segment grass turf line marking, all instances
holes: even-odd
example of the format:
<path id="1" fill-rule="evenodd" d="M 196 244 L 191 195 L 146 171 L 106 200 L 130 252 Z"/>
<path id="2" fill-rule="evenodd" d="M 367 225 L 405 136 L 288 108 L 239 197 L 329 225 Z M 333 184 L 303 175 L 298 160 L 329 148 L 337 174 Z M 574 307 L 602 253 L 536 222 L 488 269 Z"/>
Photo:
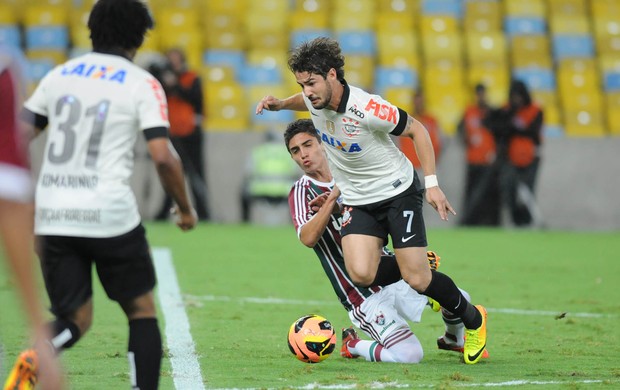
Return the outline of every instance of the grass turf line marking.
<path id="1" fill-rule="evenodd" d="M 336 300 L 332 301 L 304 300 L 288 299 L 270 297 L 265 298 L 255 297 L 234 297 L 207 295 L 198 296 L 192 295 L 183 295 L 189 301 L 235 302 L 241 303 L 295 305 L 340 305 L 340 302 Z M 525 309 L 499 308 L 487 308 L 488 313 L 495 313 L 521 315 L 544 316 L 556 316 L 563 311 L 523 310 Z M 567 317 L 598 318 L 617 318 L 619 315 L 602 313 L 572 312 L 567 312 Z"/>
<path id="2" fill-rule="evenodd" d="M 200 368 L 195 351 L 195 346 L 190 331 L 190 327 L 187 315 L 185 311 L 170 250 L 166 248 L 153 248 L 152 252 L 158 283 L 158 296 L 165 320 L 165 332 L 172 368 L 172 375 L 176 389 L 192 389 L 201 390 L 205 388 L 203 382 Z"/>
<path id="3" fill-rule="evenodd" d="M 514 381 L 496 382 L 468 383 L 450 383 L 450 387 L 502 387 L 532 385 L 542 386 L 551 385 L 561 385 L 566 386 L 582 384 L 600 384 L 604 382 L 603 380 L 589 380 L 567 381 L 548 381 L 526 380 L 512 380 Z M 439 388 L 439 385 L 427 384 L 401 384 L 397 382 L 374 382 L 363 386 L 372 389 L 391 389 L 396 388 L 400 389 L 417 388 Z M 359 388 L 360 384 L 345 384 L 323 385 L 316 383 L 310 383 L 304 386 L 298 386 L 286 387 L 291 389 L 308 390 L 316 389 L 327 390 L 354 390 Z M 270 390 L 278 388 L 217 388 L 216 390 Z"/>

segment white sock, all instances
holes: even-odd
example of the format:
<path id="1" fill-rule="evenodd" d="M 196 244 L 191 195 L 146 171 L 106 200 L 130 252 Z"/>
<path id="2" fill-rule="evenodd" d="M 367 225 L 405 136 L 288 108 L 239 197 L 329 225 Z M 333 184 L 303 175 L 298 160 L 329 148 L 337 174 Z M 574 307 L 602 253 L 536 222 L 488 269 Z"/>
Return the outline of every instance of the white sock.
<path id="1" fill-rule="evenodd" d="M 399 332 L 395 332 L 395 336 L 391 337 L 386 340 L 386 346 L 382 345 L 375 341 L 365 340 L 355 340 L 348 343 L 348 349 L 353 356 L 361 356 L 367 361 L 378 362 L 415 363 L 421 362 L 423 355 L 422 347 L 416 336 L 408 328 Z"/>

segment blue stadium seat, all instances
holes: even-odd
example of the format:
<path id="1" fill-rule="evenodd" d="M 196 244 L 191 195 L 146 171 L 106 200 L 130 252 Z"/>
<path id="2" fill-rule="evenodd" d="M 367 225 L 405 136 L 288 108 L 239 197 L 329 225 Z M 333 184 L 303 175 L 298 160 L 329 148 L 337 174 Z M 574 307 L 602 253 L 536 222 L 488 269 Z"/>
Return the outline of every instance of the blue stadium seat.
<path id="1" fill-rule="evenodd" d="M 530 90 L 542 90 L 555 91 L 556 85 L 555 75 L 552 69 L 528 67 L 529 68 L 517 68 L 513 69 L 513 78 L 523 81 L 527 85 Z"/>
<path id="2" fill-rule="evenodd" d="M 620 72 L 609 72 L 604 75 L 604 88 L 606 92 L 615 92 L 620 91 Z"/>
<path id="3" fill-rule="evenodd" d="M 250 113 L 249 113 L 252 123 L 256 125 L 265 125 L 279 123 L 277 124 L 282 124 L 289 123 L 295 120 L 295 115 L 294 111 L 287 110 L 275 111 L 265 111 L 260 115 L 255 115 L 255 103 L 254 101 L 249 109 Z"/>
<path id="4" fill-rule="evenodd" d="M 357 31 L 342 31 L 338 32 L 337 37 L 343 54 L 348 55 L 376 55 L 376 37 L 375 32 L 371 30 Z"/>
<path id="5" fill-rule="evenodd" d="M 309 41 L 318 37 L 332 37 L 330 30 L 324 29 L 300 29 L 291 31 L 290 36 L 290 47 L 292 48 L 296 47 L 305 41 Z"/>
<path id="6" fill-rule="evenodd" d="M 41 80 L 45 75 L 55 67 L 53 60 L 49 59 L 44 59 L 34 60 L 30 59 L 32 60 L 28 60 L 27 75 L 28 80 L 33 82 L 37 82 Z"/>
<path id="7" fill-rule="evenodd" d="M 278 84 L 282 82 L 281 72 L 278 68 L 274 67 L 267 67 L 256 65 L 246 65 L 241 71 L 238 75 L 239 80 L 242 84 L 246 85 L 267 84 Z"/>
<path id="8" fill-rule="evenodd" d="M 14 25 L 0 25 L 0 42 L 6 45 L 14 47 L 19 48 L 21 44 L 21 39 L 20 32 L 18 26 Z"/>
<path id="9" fill-rule="evenodd" d="M 34 26 L 26 29 L 26 48 L 30 50 L 66 50 L 69 45 L 69 38 L 67 26 L 40 26 Z"/>
<path id="10" fill-rule="evenodd" d="M 462 19 L 463 9 L 463 2 L 460 0 L 423 0 L 421 6 L 421 10 L 422 14 L 427 15 L 447 15 L 452 16 L 458 19 Z"/>
<path id="11" fill-rule="evenodd" d="M 409 88 L 413 91 L 419 86 L 418 74 L 410 68 L 403 68 L 383 67 L 379 66 L 375 71 L 375 90 L 378 95 L 383 95 L 386 89 L 390 87 L 404 87 Z"/>
<path id="12" fill-rule="evenodd" d="M 510 36 L 518 35 L 537 34 L 546 34 L 547 32 L 545 19 L 537 17 L 516 17 L 510 16 L 505 18 L 504 23 L 504 31 Z"/>
<path id="13" fill-rule="evenodd" d="M 206 50 L 203 54 L 203 61 L 202 61 L 204 65 L 223 65 L 231 67 L 235 70 L 235 74 L 240 74 L 245 66 L 245 55 L 243 51 L 237 50 L 211 49 L 213 50 Z"/>
<path id="14" fill-rule="evenodd" d="M 555 60 L 561 60 L 565 58 L 590 58 L 594 56 L 594 43 L 591 35 L 558 35 L 552 36 L 553 50 L 552 48 L 553 55 Z"/>

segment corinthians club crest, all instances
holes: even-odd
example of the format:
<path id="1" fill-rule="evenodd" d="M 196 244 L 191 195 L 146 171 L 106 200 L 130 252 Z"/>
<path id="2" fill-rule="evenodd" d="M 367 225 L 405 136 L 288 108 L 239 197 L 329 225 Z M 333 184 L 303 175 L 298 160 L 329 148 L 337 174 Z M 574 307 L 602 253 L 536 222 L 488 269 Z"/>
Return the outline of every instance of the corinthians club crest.
<path id="1" fill-rule="evenodd" d="M 351 138 L 358 135 L 360 133 L 359 122 L 359 121 L 349 118 L 342 118 L 343 126 L 342 130 L 347 137 Z"/>

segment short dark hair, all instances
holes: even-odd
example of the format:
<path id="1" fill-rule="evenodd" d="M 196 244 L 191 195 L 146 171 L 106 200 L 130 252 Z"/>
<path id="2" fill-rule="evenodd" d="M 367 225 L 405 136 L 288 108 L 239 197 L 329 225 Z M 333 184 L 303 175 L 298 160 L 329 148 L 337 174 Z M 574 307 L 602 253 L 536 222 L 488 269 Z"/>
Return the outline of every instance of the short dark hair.
<path id="1" fill-rule="evenodd" d="M 511 82 L 509 92 L 509 96 L 516 95 L 521 96 L 526 106 L 532 104 L 532 99 L 527 86 L 523 81 L 514 78 Z"/>
<path id="2" fill-rule="evenodd" d="M 303 42 L 291 51 L 289 56 L 288 65 L 289 69 L 293 72 L 307 72 L 320 75 L 326 78 L 327 74 L 332 68 L 336 70 L 338 80 L 344 81 L 344 66 L 345 62 L 338 42 L 328 37 L 319 37 L 309 41 Z"/>
<path id="3" fill-rule="evenodd" d="M 287 149 L 290 153 L 289 144 L 290 140 L 296 135 L 300 133 L 306 133 L 314 137 L 321 143 L 321 140 L 319 134 L 314 126 L 312 120 L 308 119 L 299 119 L 295 121 L 290 123 L 289 123 L 284 133 L 284 139 Z"/>
<path id="4" fill-rule="evenodd" d="M 89 16 L 88 23 L 93 49 L 97 50 L 122 49 L 126 50 L 137 49 L 142 45 L 147 30 L 153 28 L 154 22 L 147 6 L 142 0 L 98 0 L 93 7 Z"/>

